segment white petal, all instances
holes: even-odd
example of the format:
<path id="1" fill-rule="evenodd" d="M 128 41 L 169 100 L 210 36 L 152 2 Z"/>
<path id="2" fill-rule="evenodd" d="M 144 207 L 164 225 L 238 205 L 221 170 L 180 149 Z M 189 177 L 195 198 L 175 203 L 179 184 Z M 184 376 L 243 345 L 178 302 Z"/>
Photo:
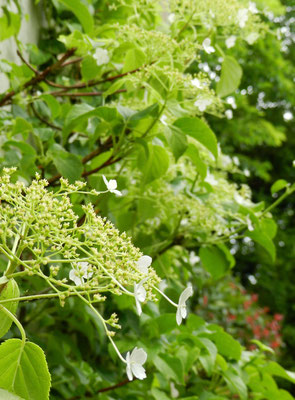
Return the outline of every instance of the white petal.
<path id="1" fill-rule="evenodd" d="M 138 364 L 134 364 L 132 365 L 131 366 L 132 372 L 135 377 L 141 380 L 145 379 L 146 377 L 145 368 Z"/>
<path id="2" fill-rule="evenodd" d="M 138 349 L 135 347 L 131 354 L 131 362 L 134 362 L 142 365 L 143 364 L 146 362 L 147 358 L 147 354 L 142 348 Z"/>
<path id="3" fill-rule="evenodd" d="M 139 300 L 137 301 L 144 302 L 146 298 L 146 292 L 145 288 L 141 285 L 140 284 L 138 285 L 137 286 L 135 290 L 135 297 Z"/>
<path id="4" fill-rule="evenodd" d="M 84 284 L 84 281 L 82 277 L 80 277 L 79 272 L 74 269 L 72 269 L 69 274 L 69 279 L 71 280 L 76 284 L 74 285 L 80 286 Z"/>
<path id="5" fill-rule="evenodd" d="M 226 47 L 229 48 L 233 47 L 235 44 L 236 40 L 236 36 L 232 35 L 233 36 L 228 37 L 225 42 L 226 43 Z"/>
<path id="6" fill-rule="evenodd" d="M 93 276 L 93 272 L 86 272 L 86 274 L 82 276 L 85 277 L 83 278 L 89 279 Z"/>
<path id="7" fill-rule="evenodd" d="M 118 196 L 122 196 L 122 193 L 118 190 L 110 190 L 110 191 Z"/>
<path id="8" fill-rule="evenodd" d="M 82 272 L 86 273 L 88 269 L 89 265 L 87 262 L 78 262 L 77 265 L 77 269 Z"/>
<path id="9" fill-rule="evenodd" d="M 104 182 L 107 187 L 108 190 L 109 188 L 109 183 L 105 176 L 103 175 L 102 175 Z"/>
<path id="10" fill-rule="evenodd" d="M 188 298 L 192 296 L 193 292 L 192 286 L 188 286 L 181 294 L 179 300 L 179 305 L 185 305 L 185 301 L 186 302 Z"/>
<path id="11" fill-rule="evenodd" d="M 148 268 L 151 264 L 152 262 L 152 258 L 150 256 L 144 255 L 145 256 L 141 256 L 137 262 L 137 266 L 140 271 L 144 274 L 147 274 L 148 272 Z"/>
<path id="12" fill-rule="evenodd" d="M 132 381 L 133 379 L 132 370 L 131 372 L 130 356 L 130 352 L 128 352 L 126 356 L 126 360 L 127 364 L 126 368 L 126 372 L 129 380 Z"/>
<path id="13" fill-rule="evenodd" d="M 140 302 L 136 296 L 135 298 L 137 311 L 139 316 L 142 314 L 142 310 Z"/>
<path id="14" fill-rule="evenodd" d="M 187 316 L 187 310 L 185 306 L 181 306 L 183 307 L 180 307 L 180 312 L 183 319 L 185 319 Z"/>
<path id="15" fill-rule="evenodd" d="M 197 78 L 195 78 L 191 80 L 191 84 L 196 87 L 200 89 L 203 87 L 203 86 L 199 79 Z"/>
<path id="16" fill-rule="evenodd" d="M 112 191 L 116 189 L 117 187 L 117 181 L 115 179 L 111 179 L 108 184 L 108 187 L 110 191 Z"/>
<path id="17" fill-rule="evenodd" d="M 176 321 L 178 325 L 180 325 L 182 321 L 181 310 L 180 312 L 180 307 L 177 308 L 176 317 Z"/>

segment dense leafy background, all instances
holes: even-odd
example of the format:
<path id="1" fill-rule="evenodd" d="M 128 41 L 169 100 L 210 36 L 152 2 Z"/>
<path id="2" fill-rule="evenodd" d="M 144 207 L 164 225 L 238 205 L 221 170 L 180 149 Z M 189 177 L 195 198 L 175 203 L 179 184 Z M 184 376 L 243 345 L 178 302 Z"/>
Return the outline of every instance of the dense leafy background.
<path id="1" fill-rule="evenodd" d="M 130 382 L 125 379 L 125 371 L 111 346 L 97 317 L 79 299 L 69 298 L 62 308 L 57 300 L 42 300 L 19 305 L 17 314 L 30 340 L 45 351 L 52 379 L 51 399 L 135 399 L 154 398 L 158 400 L 177 398 L 194 400 L 255 399 L 291 399 L 295 375 L 285 371 L 279 364 L 290 370 L 294 369 L 294 208 L 294 194 L 267 213 L 268 208 L 282 192 L 270 188 L 279 179 L 294 183 L 294 125 L 292 115 L 294 104 L 294 2 L 257 1 L 257 7 L 265 12 L 253 16 L 245 31 L 227 22 L 227 16 L 248 5 L 248 1 L 213 1 L 209 8 L 207 1 L 170 1 L 174 19 L 153 1 L 107 1 L 55 0 L 39 2 L 40 14 L 44 20 L 38 46 L 17 44 L 23 62 L 19 65 L 1 58 L 0 69 L 9 79 L 10 89 L 0 97 L 0 167 L 18 167 L 14 177 L 29 183 L 37 171 L 50 182 L 50 190 L 58 189 L 60 175 L 70 180 L 85 179 L 89 189 L 104 190 L 102 174 L 116 179 L 123 195 L 120 199 L 110 193 L 99 197 L 79 195 L 72 198 L 81 223 L 83 218 L 82 204 L 93 203 L 97 213 L 110 219 L 121 231 L 125 231 L 143 252 L 153 257 L 153 266 L 164 281 L 164 290 L 175 302 L 189 280 L 195 290 L 186 324 L 177 328 L 174 308 L 162 299 L 156 304 L 148 303 L 141 318 L 137 316 L 133 301 L 123 296 L 111 296 L 98 307 L 105 316 L 117 311 L 122 328 L 116 335 L 116 343 L 123 354 L 135 346 L 144 348 L 148 352 L 147 380 Z M 12 1 L 2 10 L 0 40 L 17 34 L 22 17 Z M 21 295 L 46 291 L 42 281 L 35 277 L 18 279 Z M 193 105 L 201 89 L 212 102 L 205 111 Z M 202 49 L 202 41 L 211 38 L 216 53 L 208 54 Z M 235 47 L 227 48 L 224 40 L 231 35 L 237 35 Z M 203 85 L 202 89 L 192 86 L 190 81 L 197 76 Z M 14 326 L 3 339 L 18 336 Z M 246 38 L 256 32 L 258 37 L 254 43 Z M 1 258 L 1 270 L 5 270 L 6 258 Z M 218 92 L 209 91 L 205 83 Z"/>

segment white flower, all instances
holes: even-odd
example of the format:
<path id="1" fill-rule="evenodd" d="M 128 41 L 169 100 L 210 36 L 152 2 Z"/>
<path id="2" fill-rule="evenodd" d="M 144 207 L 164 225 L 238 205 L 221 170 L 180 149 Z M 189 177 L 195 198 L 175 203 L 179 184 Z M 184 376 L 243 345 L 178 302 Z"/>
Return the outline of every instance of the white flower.
<path id="1" fill-rule="evenodd" d="M 73 281 L 77 286 L 80 286 L 84 284 L 84 279 L 88 279 L 92 277 L 93 273 L 94 272 L 88 272 L 89 268 L 89 264 L 86 262 L 78 262 L 76 266 L 73 266 L 73 269 L 71 269 L 69 275 L 69 279 Z"/>
<path id="2" fill-rule="evenodd" d="M 257 14 L 259 12 L 256 6 L 256 3 L 251 1 L 249 4 L 249 11 L 254 14 Z"/>
<path id="3" fill-rule="evenodd" d="M 196 255 L 194 251 L 191 251 L 189 256 L 189 260 L 190 264 L 194 265 L 200 261 L 200 257 Z"/>
<path id="4" fill-rule="evenodd" d="M 135 282 L 134 287 L 134 296 L 135 298 L 137 311 L 139 316 L 141 315 L 142 311 L 141 305 L 140 303 L 145 301 L 146 297 L 146 291 L 143 285 L 147 280 L 149 278 L 146 278 L 142 280 L 137 284 Z"/>
<path id="5" fill-rule="evenodd" d="M 137 267 L 141 273 L 146 274 L 148 273 L 148 268 L 151 264 L 152 262 L 152 258 L 150 256 L 144 255 L 145 256 L 141 256 L 137 262 Z"/>
<path id="6" fill-rule="evenodd" d="M 237 14 L 237 18 L 240 28 L 244 28 L 248 19 L 248 9 L 244 8 L 239 10 Z"/>
<path id="7" fill-rule="evenodd" d="M 110 61 L 110 57 L 109 57 L 107 49 L 97 48 L 94 53 L 93 58 L 95 59 L 98 66 L 105 64 L 106 64 Z"/>
<path id="8" fill-rule="evenodd" d="M 227 104 L 230 104 L 233 109 L 236 109 L 237 107 L 235 99 L 233 96 L 228 96 L 226 100 Z"/>
<path id="9" fill-rule="evenodd" d="M 186 318 L 187 314 L 186 304 L 185 304 L 188 299 L 188 298 L 192 296 L 193 292 L 192 286 L 188 286 L 181 294 L 179 299 L 176 316 L 176 320 L 178 325 L 180 325 L 182 321 L 182 319 Z"/>
<path id="10" fill-rule="evenodd" d="M 206 38 L 203 42 L 202 45 L 205 52 L 209 54 L 215 52 L 215 50 L 213 46 L 211 46 L 211 40 L 210 38 Z"/>
<path id="11" fill-rule="evenodd" d="M 251 220 L 249 216 L 247 216 L 247 226 L 249 231 L 254 231 L 254 228 Z"/>
<path id="12" fill-rule="evenodd" d="M 227 48 L 232 48 L 235 44 L 237 38 L 235 38 L 237 37 L 233 35 L 229 37 L 228 37 L 225 42 Z"/>
<path id="13" fill-rule="evenodd" d="M 209 172 L 209 169 L 207 172 L 207 175 L 204 181 L 210 184 L 210 185 L 214 186 L 218 185 L 218 180 L 215 179 L 214 175 Z"/>
<path id="14" fill-rule="evenodd" d="M 117 195 L 118 196 L 122 196 L 122 193 L 120 191 L 116 190 L 117 186 L 117 184 L 116 180 L 112 179 L 109 182 L 103 174 L 102 176 L 105 184 L 106 184 L 108 191 Z"/>
<path id="15" fill-rule="evenodd" d="M 237 166 L 241 165 L 240 164 L 239 158 L 236 156 L 234 156 L 233 159 L 234 164 Z"/>
<path id="16" fill-rule="evenodd" d="M 225 116 L 226 114 L 227 119 L 232 119 L 233 117 L 233 111 L 229 109 L 225 111 Z"/>
<path id="17" fill-rule="evenodd" d="M 133 353 L 128 352 L 126 356 L 127 367 L 126 368 L 126 372 L 129 380 L 132 381 L 134 376 L 138 379 L 142 380 L 146 378 L 146 375 L 144 367 L 142 365 L 146 362 L 147 358 L 147 353 L 142 349 L 137 349 L 137 347 L 135 347 L 132 352 Z"/>
<path id="18" fill-rule="evenodd" d="M 161 123 L 166 126 L 167 126 L 167 121 L 166 123 L 167 117 L 165 114 L 161 116 L 160 119 Z"/>
<path id="19" fill-rule="evenodd" d="M 168 21 L 172 24 L 175 20 L 175 15 L 176 14 L 173 13 L 169 14 L 168 19 Z"/>
<path id="20" fill-rule="evenodd" d="M 259 38 L 259 34 L 257 32 L 253 32 L 251 33 L 248 35 L 247 35 L 246 39 L 247 43 L 251 45 Z"/>
<path id="21" fill-rule="evenodd" d="M 239 193 L 235 192 L 234 195 L 234 200 L 239 204 L 245 207 L 247 207 L 251 206 L 251 202 L 247 199 L 240 195 Z"/>
<path id="22" fill-rule="evenodd" d="M 176 388 L 174 382 L 170 382 L 170 386 L 171 396 L 173 398 L 178 398 L 179 396 L 179 392 Z"/>
<path id="23" fill-rule="evenodd" d="M 198 78 L 195 78 L 191 80 L 191 84 L 199 89 L 201 89 L 205 86 L 204 85 Z"/>
<path id="24" fill-rule="evenodd" d="M 197 100 L 195 100 L 197 101 L 193 104 L 198 107 L 201 112 L 204 112 L 208 106 L 210 106 L 212 103 L 212 99 L 205 98 L 201 98 Z"/>

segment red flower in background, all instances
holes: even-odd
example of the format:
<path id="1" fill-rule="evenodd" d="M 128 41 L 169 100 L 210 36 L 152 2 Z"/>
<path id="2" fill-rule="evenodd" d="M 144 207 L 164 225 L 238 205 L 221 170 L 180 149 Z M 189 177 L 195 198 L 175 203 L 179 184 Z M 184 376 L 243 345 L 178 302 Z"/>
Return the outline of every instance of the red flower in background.
<path id="1" fill-rule="evenodd" d="M 282 314 L 276 313 L 278 314 L 274 314 L 274 320 L 277 321 L 281 321 L 285 318 L 284 317 Z"/>

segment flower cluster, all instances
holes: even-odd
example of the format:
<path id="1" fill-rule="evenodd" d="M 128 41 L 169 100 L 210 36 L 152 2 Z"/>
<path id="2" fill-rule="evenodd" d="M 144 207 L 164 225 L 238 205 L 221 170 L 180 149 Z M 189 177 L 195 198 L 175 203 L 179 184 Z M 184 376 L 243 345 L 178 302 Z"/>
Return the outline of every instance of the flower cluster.
<path id="1" fill-rule="evenodd" d="M 96 214 L 91 204 L 83 205 L 83 223 L 79 223 L 79 216 L 75 214 L 70 197 L 71 193 L 85 195 L 89 193 L 83 190 L 85 184 L 81 182 L 70 184 L 62 177 L 60 189 L 56 191 L 46 189 L 48 182 L 37 175 L 29 187 L 18 181 L 14 183 L 11 178 L 15 169 L 5 169 L 0 177 L 0 222 L 0 252 L 7 258 L 9 275 L 20 264 L 23 268 L 23 273 L 44 279 L 60 298 L 61 304 L 71 295 L 79 296 L 100 317 L 108 336 L 120 358 L 127 366 L 128 379 L 132 379 L 133 375 L 139 379 L 145 378 L 144 363 L 147 356 L 143 349 L 134 349 L 131 354 L 127 353 L 126 359 L 122 357 L 113 340 L 114 332 L 109 331 L 106 324 L 116 328 L 120 328 L 116 314 L 106 321 L 92 305 L 94 302 L 107 300 L 102 294 L 108 292 L 118 295 L 124 294 L 134 298 L 138 315 L 142 314 L 142 304 L 149 300 L 157 300 L 157 293 L 161 294 L 177 308 L 176 320 L 179 325 L 187 314 L 185 301 L 193 294 L 191 286 L 182 293 L 178 304 L 174 303 L 157 288 L 160 280 L 152 266 L 152 258 L 141 253 L 132 243 L 125 233 L 121 233 L 109 222 Z M 114 179 L 108 180 L 103 176 L 107 190 L 103 192 L 89 191 L 93 195 L 109 192 L 121 197 L 121 192 L 117 190 L 117 183 Z M 50 266 L 50 275 L 45 274 L 46 265 Z"/>

